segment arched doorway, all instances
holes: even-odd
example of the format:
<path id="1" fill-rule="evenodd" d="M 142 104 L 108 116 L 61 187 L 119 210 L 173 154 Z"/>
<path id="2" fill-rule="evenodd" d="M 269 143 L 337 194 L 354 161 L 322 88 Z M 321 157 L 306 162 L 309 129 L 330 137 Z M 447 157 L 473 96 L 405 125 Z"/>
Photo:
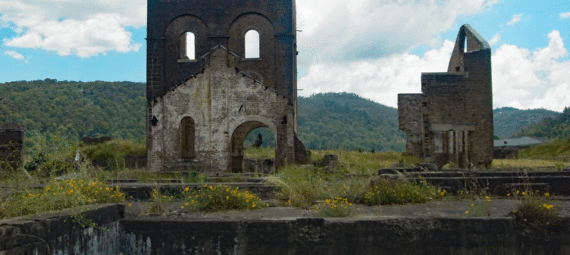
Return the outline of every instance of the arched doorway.
<path id="1" fill-rule="evenodd" d="M 244 153 L 246 148 L 252 147 L 257 141 L 261 133 L 262 141 L 259 147 L 271 147 L 273 150 L 273 155 L 275 150 L 275 133 L 264 123 L 257 121 L 248 121 L 237 127 L 234 131 L 231 138 L 231 172 L 243 172 Z"/>
<path id="2" fill-rule="evenodd" d="M 196 158 L 195 145 L 195 124 L 194 120 L 190 117 L 186 117 L 182 119 L 180 127 L 181 147 L 181 158 Z"/>

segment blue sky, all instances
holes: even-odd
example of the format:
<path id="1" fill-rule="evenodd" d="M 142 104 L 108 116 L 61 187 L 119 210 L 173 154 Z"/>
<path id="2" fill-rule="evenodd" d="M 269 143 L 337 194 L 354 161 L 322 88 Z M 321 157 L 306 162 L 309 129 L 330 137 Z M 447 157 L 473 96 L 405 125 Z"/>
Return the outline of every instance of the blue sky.
<path id="1" fill-rule="evenodd" d="M 299 57 L 298 62 L 298 87 L 302 96 L 323 92 L 351 92 L 389 106 L 395 107 L 398 93 L 420 93 L 420 72 L 445 72 L 459 27 L 467 22 L 490 43 L 492 48 L 494 107 L 510 106 L 522 109 L 543 108 L 559 111 L 570 104 L 570 58 L 568 52 L 570 41 L 570 0 L 533 1 L 529 0 L 391 0 L 297 0 L 297 27 L 304 31 L 298 34 Z M 146 27 L 146 1 L 134 0 L 0 0 L 0 82 L 51 78 L 61 80 L 102 81 L 145 81 Z"/>

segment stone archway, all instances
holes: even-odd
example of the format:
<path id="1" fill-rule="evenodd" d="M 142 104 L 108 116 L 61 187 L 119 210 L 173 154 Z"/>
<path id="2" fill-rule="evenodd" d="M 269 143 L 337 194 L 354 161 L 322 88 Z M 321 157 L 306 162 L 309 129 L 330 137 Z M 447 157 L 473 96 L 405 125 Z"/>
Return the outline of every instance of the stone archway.
<path id="1" fill-rule="evenodd" d="M 244 155 L 244 149 L 243 145 L 246 138 L 249 133 L 255 129 L 262 127 L 269 128 L 269 126 L 261 122 L 257 121 L 248 121 L 243 123 L 236 128 L 232 134 L 231 139 L 231 162 L 230 166 L 231 172 L 241 172 L 242 168 L 242 164 Z"/>

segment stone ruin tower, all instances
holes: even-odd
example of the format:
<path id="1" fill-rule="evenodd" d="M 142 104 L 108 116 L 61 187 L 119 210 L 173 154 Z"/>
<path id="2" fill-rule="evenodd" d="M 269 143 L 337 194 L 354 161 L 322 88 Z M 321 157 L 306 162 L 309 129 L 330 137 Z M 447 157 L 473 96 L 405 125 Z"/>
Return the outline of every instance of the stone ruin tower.
<path id="1" fill-rule="evenodd" d="M 2 123 L 0 126 L 0 172 L 5 171 L 3 172 L 13 171 L 19 168 L 22 164 L 23 160 L 23 156 L 24 128 L 18 124 L 10 123 Z"/>
<path id="2" fill-rule="evenodd" d="M 448 71 L 444 73 L 421 73 L 421 94 L 398 94 L 399 128 L 405 132 L 407 136 L 406 151 L 410 154 L 436 164 L 439 168 L 447 163 L 452 163 L 461 168 L 473 167 L 478 168 L 487 167 L 491 164 L 493 157 L 493 122 L 492 99 L 491 60 L 491 51 L 488 43 L 469 25 L 463 25 L 459 31 L 454 49 L 449 64 Z"/>
<path id="3" fill-rule="evenodd" d="M 307 156 L 303 145 L 297 137 L 296 34 L 295 9 L 294 0 L 148 0 L 147 50 L 147 161 L 150 171 L 162 171 L 197 168 L 206 170 L 210 174 L 217 174 L 241 171 L 245 137 L 252 130 L 261 127 L 266 127 L 272 130 L 276 137 L 275 167 L 306 161 Z M 246 35 L 257 39 L 259 44 L 246 45 Z M 246 48 L 253 48 L 259 53 L 246 56 Z"/>

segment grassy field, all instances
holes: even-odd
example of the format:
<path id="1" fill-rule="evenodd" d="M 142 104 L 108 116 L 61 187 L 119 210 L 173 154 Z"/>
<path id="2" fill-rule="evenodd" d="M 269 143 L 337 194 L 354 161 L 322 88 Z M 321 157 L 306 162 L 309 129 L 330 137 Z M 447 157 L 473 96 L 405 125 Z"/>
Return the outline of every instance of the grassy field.
<path id="1" fill-rule="evenodd" d="M 184 173 L 176 174 L 164 174 L 148 172 L 144 169 L 126 169 L 121 161 L 126 155 L 141 154 L 145 152 L 144 144 L 127 140 L 119 140 L 92 146 L 84 145 L 55 136 L 41 138 L 32 135 L 33 142 L 24 164 L 25 168 L 29 170 L 29 176 L 22 171 L 1 171 L 0 184 L 9 185 L 0 195 L 0 218 L 4 218 L 72 207 L 93 203 L 112 202 L 123 202 L 125 198 L 118 188 L 106 185 L 107 181 L 114 179 L 136 179 L 140 182 L 156 183 L 164 179 L 178 179 L 182 182 L 204 183 L 208 180 L 205 175 Z M 396 166 L 411 167 L 420 161 L 397 152 L 364 152 L 340 150 L 310 151 L 313 165 L 299 166 L 285 166 L 273 175 L 264 177 L 269 182 L 282 188 L 277 197 L 282 201 L 284 206 L 294 206 L 322 212 L 323 216 L 332 217 L 352 215 L 352 204 L 364 204 L 368 205 L 422 203 L 433 200 L 449 199 L 453 197 L 445 191 L 425 183 L 384 179 L 376 176 L 377 170 Z M 547 167 L 559 170 L 570 167 L 570 161 L 567 156 L 570 152 L 570 140 L 557 140 L 550 143 L 521 151 L 518 159 L 497 159 L 493 161 L 492 168 L 528 168 L 540 171 Z M 188 207 L 209 210 L 213 208 L 248 208 L 261 207 L 263 203 L 251 194 L 239 193 L 227 187 L 218 189 L 206 186 L 202 193 L 188 193 Z M 245 158 L 273 158 L 275 154 L 274 150 L 269 148 L 250 148 L 245 151 Z M 339 163 L 333 168 L 320 166 L 324 156 L 330 154 L 338 155 Z M 104 159 L 115 163 L 104 169 L 93 167 L 90 162 L 97 159 Z M 63 181 L 54 181 L 55 176 L 73 172 L 76 177 Z M 549 210 L 551 206 L 540 199 L 533 210 Z M 158 206 L 165 201 L 159 201 L 163 196 L 156 195 L 155 201 Z M 77 164 L 74 159 L 78 150 L 82 159 Z M 35 184 L 42 184 L 44 188 L 40 189 L 31 188 Z M 217 197 L 217 201 L 209 201 L 213 197 Z"/>

